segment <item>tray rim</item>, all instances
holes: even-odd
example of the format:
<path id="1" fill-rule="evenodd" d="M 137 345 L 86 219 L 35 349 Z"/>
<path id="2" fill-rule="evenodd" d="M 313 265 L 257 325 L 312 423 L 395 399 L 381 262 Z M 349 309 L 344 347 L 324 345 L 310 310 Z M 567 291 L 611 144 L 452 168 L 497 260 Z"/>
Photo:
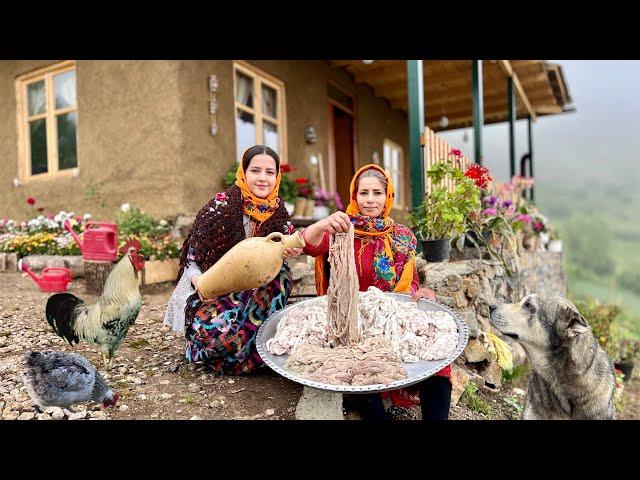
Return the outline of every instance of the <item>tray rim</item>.
<path id="1" fill-rule="evenodd" d="M 317 389 L 339 393 L 358 393 L 362 394 L 389 391 L 410 386 L 425 380 L 452 363 L 461 355 L 469 340 L 468 326 L 459 314 L 446 305 L 433 300 L 419 299 L 417 304 L 434 304 L 452 316 L 458 327 L 459 334 L 458 343 L 450 355 L 423 373 L 387 384 L 362 385 L 362 386 L 328 384 L 306 379 L 291 372 L 276 364 L 272 359 L 273 355 L 266 350 L 266 342 L 264 338 L 265 326 L 278 316 L 278 323 L 282 317 L 282 313 L 288 309 L 308 303 L 319 297 L 314 297 L 309 299 L 300 301 L 287 306 L 283 309 L 273 313 L 260 325 L 256 337 L 256 346 L 258 353 L 266 365 L 280 375 L 299 384 Z M 382 292 L 386 295 L 393 297 L 410 298 L 410 295 L 392 292 Z M 418 362 L 402 362 L 406 365 Z"/>

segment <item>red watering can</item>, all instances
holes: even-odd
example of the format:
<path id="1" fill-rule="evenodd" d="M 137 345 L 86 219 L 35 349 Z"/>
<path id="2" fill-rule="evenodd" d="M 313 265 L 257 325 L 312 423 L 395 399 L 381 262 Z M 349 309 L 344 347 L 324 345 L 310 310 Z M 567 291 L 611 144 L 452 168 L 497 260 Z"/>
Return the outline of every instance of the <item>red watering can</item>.
<path id="1" fill-rule="evenodd" d="M 118 229 L 116 224 L 103 222 L 89 222 L 86 224 L 84 234 L 82 239 L 74 232 L 68 220 L 64 221 L 64 228 L 68 230 L 74 238 L 82 252 L 84 260 L 97 261 L 115 261 L 117 258 L 118 234 Z"/>
<path id="2" fill-rule="evenodd" d="M 61 267 L 47 267 L 43 269 L 41 276 L 38 276 L 20 259 L 18 263 L 18 269 L 27 273 L 38 285 L 43 292 L 63 292 L 67 291 L 67 285 L 73 278 L 72 273 L 69 269 Z"/>

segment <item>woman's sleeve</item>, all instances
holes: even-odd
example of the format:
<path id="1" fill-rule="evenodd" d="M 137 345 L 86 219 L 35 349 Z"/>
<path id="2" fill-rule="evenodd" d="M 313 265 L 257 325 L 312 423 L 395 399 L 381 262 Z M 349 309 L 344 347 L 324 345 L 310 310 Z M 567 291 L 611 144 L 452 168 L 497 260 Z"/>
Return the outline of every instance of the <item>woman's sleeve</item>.
<path id="1" fill-rule="evenodd" d="M 193 261 L 189 260 L 182 275 L 185 276 L 189 279 L 190 284 L 193 276 L 198 275 L 202 275 L 202 272 L 199 266 Z"/>
<path id="2" fill-rule="evenodd" d="M 410 293 L 412 294 L 416 292 L 420 287 L 420 281 L 416 266 L 414 263 L 413 268 L 413 277 L 410 289 Z"/>
<path id="3" fill-rule="evenodd" d="M 315 257 L 328 253 L 329 249 L 329 233 L 324 234 L 320 244 L 316 245 L 312 245 L 308 243 L 305 235 L 306 229 L 301 232 L 306 244 L 303 250 L 303 253 Z"/>

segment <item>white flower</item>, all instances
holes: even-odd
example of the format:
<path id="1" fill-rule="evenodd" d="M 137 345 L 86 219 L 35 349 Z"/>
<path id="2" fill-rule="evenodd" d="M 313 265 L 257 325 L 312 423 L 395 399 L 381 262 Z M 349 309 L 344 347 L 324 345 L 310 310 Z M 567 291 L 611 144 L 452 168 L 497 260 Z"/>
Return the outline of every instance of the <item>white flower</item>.
<path id="1" fill-rule="evenodd" d="M 167 226 L 168 222 L 166 220 L 162 219 L 159 223 L 161 227 Z"/>
<path id="2" fill-rule="evenodd" d="M 88 213 L 84 213 L 86 214 L 83 217 L 83 219 L 85 222 L 92 218 L 92 215 Z"/>
<path id="3" fill-rule="evenodd" d="M 123 212 L 128 212 L 130 209 L 131 208 L 129 203 L 125 203 L 120 206 L 122 207 L 120 207 Z"/>

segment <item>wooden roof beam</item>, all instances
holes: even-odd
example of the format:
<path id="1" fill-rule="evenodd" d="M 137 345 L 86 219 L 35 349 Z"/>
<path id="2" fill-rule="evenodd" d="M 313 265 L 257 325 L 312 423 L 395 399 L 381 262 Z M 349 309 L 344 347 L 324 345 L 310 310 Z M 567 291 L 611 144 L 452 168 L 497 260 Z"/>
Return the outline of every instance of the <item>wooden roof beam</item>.
<path id="1" fill-rule="evenodd" d="M 530 115 L 532 120 L 535 121 L 536 117 L 535 112 L 531 105 L 523 88 L 519 80 L 517 73 L 513 69 L 509 61 L 507 60 L 498 60 L 498 64 L 505 74 L 513 79 L 513 84 L 520 99 L 524 105 L 526 109 Z"/>

